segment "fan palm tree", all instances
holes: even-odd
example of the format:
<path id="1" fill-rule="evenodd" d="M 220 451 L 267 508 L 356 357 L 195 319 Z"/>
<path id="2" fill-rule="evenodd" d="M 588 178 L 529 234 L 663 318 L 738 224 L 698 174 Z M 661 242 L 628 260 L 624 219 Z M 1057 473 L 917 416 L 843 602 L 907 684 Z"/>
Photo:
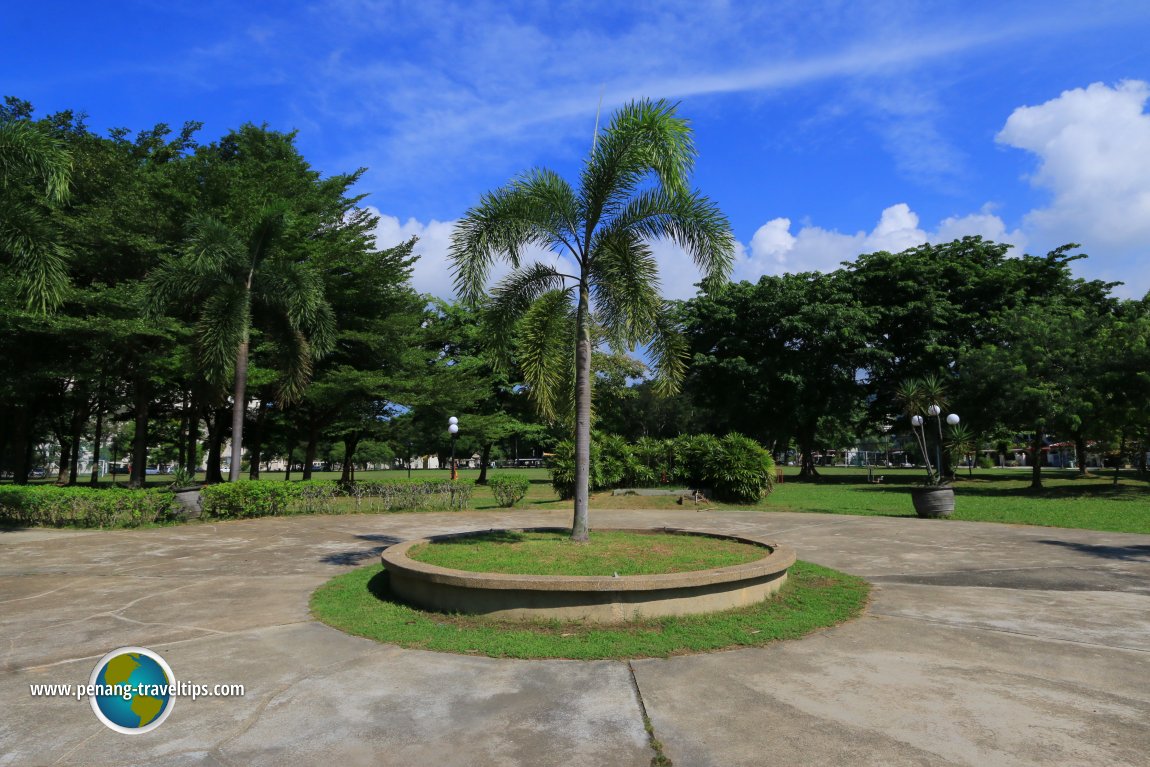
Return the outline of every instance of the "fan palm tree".
<path id="1" fill-rule="evenodd" d="M 71 155 L 61 142 L 29 121 L 17 119 L 2 119 L 0 123 L 0 251 L 10 263 L 20 295 L 25 301 L 28 309 L 46 313 L 59 306 L 69 283 L 65 250 L 57 242 L 45 207 L 63 204 L 68 199 L 72 165 Z"/>
<path id="2" fill-rule="evenodd" d="M 731 270 L 734 242 L 726 216 L 707 198 L 687 186 L 696 153 L 689 125 L 669 102 L 643 100 L 624 105 L 596 137 L 575 189 L 553 171 L 536 168 L 486 196 L 456 224 L 450 249 L 456 291 L 465 302 L 479 303 L 495 261 L 508 261 L 513 271 L 495 287 L 489 305 L 495 343 L 506 346 L 518 328 L 520 362 L 529 388 L 541 412 L 552 417 L 559 408 L 562 384 L 574 367 L 575 453 L 576 467 L 572 540 L 582 542 L 589 539 L 588 517 L 593 338 L 627 349 L 645 344 L 663 390 L 674 391 L 685 370 L 685 346 L 661 298 L 656 261 L 650 243 L 660 238 L 674 241 L 692 257 L 708 287 L 723 282 Z M 573 274 L 544 263 L 523 264 L 524 249 L 532 245 L 572 260 Z"/>
<path id="3" fill-rule="evenodd" d="M 250 336 L 253 323 L 257 320 L 278 339 L 283 355 L 279 395 L 285 403 L 301 396 L 310 378 L 313 362 L 332 348 L 335 330 L 334 314 L 326 301 L 321 277 L 284 248 L 287 237 L 287 212 L 280 206 L 264 209 L 249 228 L 239 231 L 216 219 L 204 216 L 195 220 L 184 257 L 168 259 L 148 279 L 152 312 L 159 312 L 175 301 L 197 302 L 200 308 L 195 330 L 200 364 L 208 380 L 221 385 L 233 380 L 232 443 L 229 479 L 236 482 L 240 472 Z"/>

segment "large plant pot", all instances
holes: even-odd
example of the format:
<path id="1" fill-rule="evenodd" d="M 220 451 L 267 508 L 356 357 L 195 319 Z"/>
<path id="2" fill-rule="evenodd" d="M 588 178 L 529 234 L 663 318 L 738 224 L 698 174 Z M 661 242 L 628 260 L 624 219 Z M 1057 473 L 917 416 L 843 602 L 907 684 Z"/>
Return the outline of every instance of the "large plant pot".
<path id="1" fill-rule="evenodd" d="M 912 487 L 912 500 L 917 516 L 924 518 L 930 518 L 949 517 L 953 512 L 955 503 L 953 487 L 949 486 Z"/>
<path id="2" fill-rule="evenodd" d="M 201 514 L 201 486 L 173 489 L 176 502 L 176 511 L 186 518 L 198 518 Z"/>

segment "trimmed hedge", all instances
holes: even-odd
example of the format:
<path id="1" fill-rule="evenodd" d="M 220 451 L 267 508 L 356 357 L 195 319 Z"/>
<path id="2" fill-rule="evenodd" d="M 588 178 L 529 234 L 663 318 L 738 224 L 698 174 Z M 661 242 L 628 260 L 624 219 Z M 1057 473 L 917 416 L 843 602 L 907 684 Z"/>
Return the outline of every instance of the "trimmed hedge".
<path id="1" fill-rule="evenodd" d="M 488 485 L 491 490 L 496 501 L 502 507 L 512 507 L 520 500 L 526 496 L 530 487 L 530 482 L 528 478 L 522 476 L 508 475 L 499 475 L 489 478 Z"/>
<path id="2" fill-rule="evenodd" d="M 0 521 L 21 526 L 132 527 L 175 519 L 178 510 L 174 496 L 166 490 L 133 490 L 117 488 L 61 487 L 50 485 L 6 486 L 0 489 Z"/>
<path id="3" fill-rule="evenodd" d="M 354 499 L 353 511 L 436 510 L 461 510 L 468 504 L 474 487 L 474 482 L 455 480 L 409 482 L 402 480 L 356 482 L 346 486 L 332 481 L 316 480 L 301 482 L 286 482 L 278 480 L 261 480 L 205 486 L 202 491 L 201 504 L 204 517 L 229 519 L 298 514 L 331 513 L 348 510 L 347 505 L 336 505 L 336 498 Z"/>
<path id="4" fill-rule="evenodd" d="M 769 453 L 754 440 L 735 433 L 720 438 L 707 434 L 680 437 L 668 440 L 643 439 L 631 444 L 620 436 L 595 433 L 591 443 L 590 483 L 592 491 L 622 487 L 652 487 L 667 484 L 708 487 L 716 499 L 736 503 L 755 503 L 774 488 L 775 464 Z M 553 488 L 566 500 L 574 495 L 574 443 L 566 440 L 556 447 L 550 466 Z"/>

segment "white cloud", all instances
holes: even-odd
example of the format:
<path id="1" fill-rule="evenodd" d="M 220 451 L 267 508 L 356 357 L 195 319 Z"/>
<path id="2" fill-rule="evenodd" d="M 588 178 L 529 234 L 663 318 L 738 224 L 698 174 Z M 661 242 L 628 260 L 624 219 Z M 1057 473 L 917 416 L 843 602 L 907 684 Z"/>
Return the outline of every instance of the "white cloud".
<path id="1" fill-rule="evenodd" d="M 791 232 L 792 222 L 787 218 L 773 218 L 756 231 L 748 247 L 741 248 L 737 257 L 734 278 L 754 281 L 764 274 L 811 271 L 831 271 L 861 254 L 879 251 L 898 252 L 929 242 L 947 242 L 969 235 L 980 235 L 987 239 L 1014 244 L 1019 250 L 1025 245 L 1025 239 L 1019 231 L 1008 232 L 1003 221 L 986 209 L 978 213 L 944 219 L 933 233 L 921 229 L 918 215 L 905 203 L 898 203 L 883 210 L 874 228 L 869 232 L 861 231 L 850 234 L 811 225 L 802 225 L 795 234 Z"/>
<path id="2" fill-rule="evenodd" d="M 381 213 L 373 208 L 368 208 L 379 216 L 379 222 L 375 230 L 376 246 L 382 249 L 395 246 L 415 236 L 417 240 L 413 253 L 419 257 L 413 269 L 412 284 L 417 292 L 430 294 L 448 300 L 455 300 L 452 269 L 449 257 L 452 232 L 456 222 L 433 220 L 425 224 L 413 218 L 408 218 L 406 222 L 401 222 L 397 217 Z M 554 265 L 559 271 L 570 274 L 574 272 L 574 264 L 568 259 L 537 248 L 527 248 L 522 256 L 525 263 L 542 262 Z M 493 285 L 509 273 L 510 267 L 506 262 L 500 261 L 494 264 L 490 276 L 489 285 Z"/>
<path id="3" fill-rule="evenodd" d="M 432 221 L 424 224 L 411 217 L 404 223 L 394 216 L 381 214 L 375 233 L 377 247 L 382 249 L 395 246 L 415 236 L 419 239 L 413 251 L 419 258 L 413 270 L 412 284 L 416 291 L 448 299 L 453 297 L 452 283 L 448 258 L 451 234 L 455 222 Z"/>
<path id="4" fill-rule="evenodd" d="M 1137 294 L 1150 287 L 1150 180 L 1150 116 L 1144 109 L 1150 94 L 1150 83 L 1129 79 L 1112 88 L 1100 83 L 1064 92 L 1058 97 L 1040 105 L 1016 108 L 996 138 L 999 143 L 1033 152 L 1039 159 L 1038 169 L 1029 177 L 1030 183 L 1053 194 L 1049 205 L 1027 213 L 1023 223 L 1031 237 L 1052 247 L 1067 242 L 1081 242 L 1087 252 L 1097 251 L 1086 267 L 1093 273 L 1104 275 L 1118 267 L 1118 278 L 1127 280 Z M 1128 264 L 1124 270 L 1117 264 L 1120 259 Z"/>
<path id="5" fill-rule="evenodd" d="M 1018 253 L 1025 245 L 1026 239 L 1018 230 L 1008 231 L 1003 221 L 986 208 L 977 213 L 944 219 L 932 233 L 920 228 L 918 215 L 904 202 L 885 208 L 873 230 L 850 234 L 805 224 L 792 234 L 792 222 L 786 218 L 772 219 L 758 229 L 748 245 L 736 241 L 733 279 L 756 281 L 760 275 L 808 271 L 831 271 L 861 254 L 878 251 L 899 252 L 927 242 L 948 242 L 971 234 L 1015 245 Z M 391 247 L 413 236 L 419 238 L 413 252 L 420 257 L 414 269 L 413 284 L 416 290 L 450 300 L 454 299 L 449 253 L 451 233 L 455 222 L 432 221 L 425 224 L 410 217 L 405 223 L 393 216 L 381 214 L 376 234 L 378 248 Z M 694 296 L 701 276 L 690 257 L 672 241 L 661 240 L 651 243 L 652 250 L 658 262 L 662 293 L 666 298 L 683 299 Z M 540 250 L 526 254 L 525 261 L 542 261 L 554 264 L 565 273 L 574 273 L 575 268 L 570 259 Z M 507 264 L 500 261 L 493 270 L 490 283 L 494 284 L 509 272 Z"/>

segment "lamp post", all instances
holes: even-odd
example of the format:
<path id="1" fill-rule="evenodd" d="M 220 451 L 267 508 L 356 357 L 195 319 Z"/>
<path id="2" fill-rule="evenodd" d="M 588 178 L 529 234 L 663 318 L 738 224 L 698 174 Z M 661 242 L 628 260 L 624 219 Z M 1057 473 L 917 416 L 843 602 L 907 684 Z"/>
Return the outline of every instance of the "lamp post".
<path id="1" fill-rule="evenodd" d="M 406 464 L 407 462 L 407 476 L 410 481 L 411 475 L 411 466 L 413 454 L 413 443 L 410 439 L 407 444 L 408 444 L 408 454 Z"/>
<path id="2" fill-rule="evenodd" d="M 455 456 L 455 449 L 457 436 L 459 429 L 457 417 L 453 416 L 448 419 L 448 430 L 451 436 L 451 480 L 457 480 L 457 472 Z"/>

